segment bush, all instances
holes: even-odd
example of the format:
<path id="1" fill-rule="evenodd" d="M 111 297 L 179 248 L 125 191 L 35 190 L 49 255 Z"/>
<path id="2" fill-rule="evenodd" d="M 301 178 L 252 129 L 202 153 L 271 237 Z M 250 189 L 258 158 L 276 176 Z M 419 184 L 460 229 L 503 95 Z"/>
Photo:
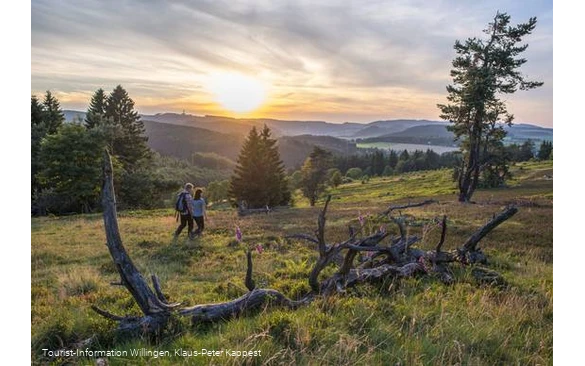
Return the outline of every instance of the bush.
<path id="1" fill-rule="evenodd" d="M 346 172 L 346 176 L 350 178 L 355 180 L 360 179 L 363 175 L 363 173 L 361 169 L 356 167 L 352 168 L 351 168 Z"/>

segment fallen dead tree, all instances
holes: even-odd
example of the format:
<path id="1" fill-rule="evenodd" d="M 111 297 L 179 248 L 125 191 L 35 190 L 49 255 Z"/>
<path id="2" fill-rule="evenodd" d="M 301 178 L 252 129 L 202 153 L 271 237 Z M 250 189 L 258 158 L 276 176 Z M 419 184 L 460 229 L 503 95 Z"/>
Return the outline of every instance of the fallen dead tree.
<path id="1" fill-rule="evenodd" d="M 434 251 L 424 251 L 412 246 L 420 240 L 417 236 L 408 236 L 401 218 L 391 216 L 393 211 L 435 203 L 431 201 L 398 206 L 391 206 L 380 215 L 387 217 L 398 226 L 399 236 L 392 237 L 384 229 L 365 236 L 360 230 L 351 230 L 348 239 L 342 243 L 327 244 L 325 238 L 326 216 L 331 197 L 328 197 L 318 219 L 314 235 L 300 234 L 288 236 L 317 244 L 318 258 L 308 278 L 311 291 L 299 300 L 293 301 L 275 289 L 256 289 L 252 276 L 252 252 L 247 252 L 247 270 L 245 282 L 249 292 L 238 298 L 227 302 L 184 307 L 178 303 L 169 303 L 164 295 L 156 275 L 151 276 L 152 288 L 134 265 L 123 245 L 118 227 L 111 160 L 107 151 L 104 155 L 104 181 L 102 191 L 103 214 L 108 248 L 122 281 L 118 285 L 123 285 L 132 296 L 142 311 L 142 316 L 119 316 L 97 307 L 91 307 L 100 315 L 117 322 L 119 331 L 143 335 L 156 335 L 163 331 L 174 314 L 190 317 L 193 323 L 213 322 L 239 316 L 251 310 L 269 306 L 282 306 L 292 309 L 308 304 L 317 297 L 346 292 L 347 288 L 364 283 L 371 283 L 394 278 L 409 277 L 419 274 L 436 276 L 445 283 L 452 283 L 454 279 L 448 266 L 455 261 L 464 264 L 485 263 L 486 257 L 477 246 L 480 240 L 492 230 L 517 212 L 516 207 L 508 207 L 472 235 L 457 249 L 449 252 L 441 250 L 446 239 L 447 217 L 443 216 L 441 237 Z M 320 279 L 321 272 L 332 263 L 338 265 L 338 271 L 328 278 Z M 359 252 L 370 252 L 369 260 L 361 263 L 356 263 Z M 498 275 L 493 272 L 477 271 L 491 278 Z"/>

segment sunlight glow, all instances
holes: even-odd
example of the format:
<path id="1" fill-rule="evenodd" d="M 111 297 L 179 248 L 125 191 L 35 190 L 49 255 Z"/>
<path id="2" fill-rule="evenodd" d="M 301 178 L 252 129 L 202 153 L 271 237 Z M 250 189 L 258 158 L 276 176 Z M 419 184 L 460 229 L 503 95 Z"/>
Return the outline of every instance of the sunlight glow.
<path id="1" fill-rule="evenodd" d="M 209 84 L 209 89 L 214 95 L 216 101 L 226 109 L 233 112 L 240 113 L 250 112 L 258 108 L 265 100 L 267 95 L 265 86 L 261 81 L 251 77 L 240 74 L 230 73 L 218 74 L 212 75 Z"/>

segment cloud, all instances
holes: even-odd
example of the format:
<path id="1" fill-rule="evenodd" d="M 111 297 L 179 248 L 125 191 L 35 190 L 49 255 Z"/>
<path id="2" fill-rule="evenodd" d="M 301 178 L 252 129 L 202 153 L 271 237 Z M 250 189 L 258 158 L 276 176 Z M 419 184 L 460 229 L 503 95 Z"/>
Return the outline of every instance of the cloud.
<path id="1" fill-rule="evenodd" d="M 497 9 L 509 8 L 513 21 L 524 21 L 531 15 L 538 15 L 542 21 L 530 42 L 529 75 L 545 79 L 547 95 L 552 99 L 552 4 L 536 1 L 525 2 L 397 1 L 196 1 L 59 1 L 32 1 L 31 66 L 32 90 L 44 90 L 50 87 L 68 92 L 93 90 L 103 82 L 114 86 L 120 83 L 141 93 L 138 97 L 179 99 L 189 93 L 205 98 L 205 77 L 211 73 L 225 71 L 246 73 L 269 81 L 279 94 L 295 93 L 297 102 L 311 97 L 309 90 L 321 89 L 320 97 L 335 99 L 351 94 L 353 100 L 380 102 L 378 91 L 389 87 L 408 89 L 412 95 L 440 95 L 450 81 L 449 72 L 454 40 L 479 35 Z M 528 6 L 538 14 L 525 14 Z"/>

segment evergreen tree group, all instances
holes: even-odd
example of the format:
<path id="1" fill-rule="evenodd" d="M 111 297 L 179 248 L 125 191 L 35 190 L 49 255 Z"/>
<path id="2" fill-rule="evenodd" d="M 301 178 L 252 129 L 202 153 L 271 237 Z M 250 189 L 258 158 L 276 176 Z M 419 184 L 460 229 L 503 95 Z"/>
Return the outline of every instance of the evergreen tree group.
<path id="1" fill-rule="evenodd" d="M 34 214 L 77 212 L 90 212 L 99 206 L 99 188 L 101 184 L 102 155 L 104 148 L 108 148 L 114 157 L 118 199 L 122 207 L 142 207 L 149 206 L 157 186 L 155 178 L 150 170 L 152 153 L 146 142 L 144 126 L 134 107 L 134 103 L 122 86 L 118 85 L 108 97 L 101 88 L 92 97 L 86 119 L 83 123 L 64 123 L 65 119 L 58 100 L 48 90 L 42 104 L 35 95 L 31 97 L 31 156 L 32 210 Z"/>

